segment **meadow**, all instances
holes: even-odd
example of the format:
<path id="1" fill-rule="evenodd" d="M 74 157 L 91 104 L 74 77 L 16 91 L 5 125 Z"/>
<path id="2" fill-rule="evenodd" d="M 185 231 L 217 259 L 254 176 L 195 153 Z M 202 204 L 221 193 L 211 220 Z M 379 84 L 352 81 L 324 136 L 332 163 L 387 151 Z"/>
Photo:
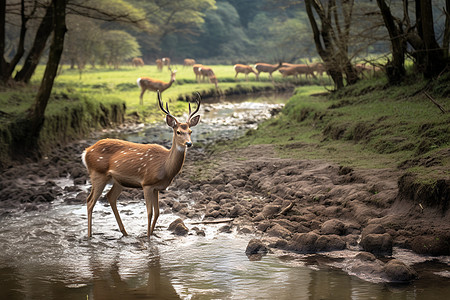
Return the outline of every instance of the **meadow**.
<path id="1" fill-rule="evenodd" d="M 111 99 L 120 99 L 126 103 L 128 115 L 138 115 L 143 122 L 152 122 L 159 114 L 156 99 L 156 92 L 146 91 L 144 95 L 144 106 L 139 105 L 140 89 L 137 85 L 137 78 L 144 77 L 159 79 L 165 82 L 170 82 L 170 72 L 165 66 L 163 71 L 158 71 L 155 65 L 147 65 L 143 67 L 122 66 L 118 69 L 114 69 L 101 67 L 97 68 L 86 68 L 82 73 L 77 69 L 71 69 L 66 65 L 61 68 L 54 86 L 54 93 L 59 93 L 84 95 L 102 102 Z M 232 91 L 239 93 L 250 93 L 254 91 L 274 89 L 274 84 L 270 81 L 267 73 L 262 73 L 258 82 L 254 74 L 249 74 L 249 80 L 245 81 L 245 76 L 241 73 L 235 80 L 235 73 L 232 65 L 211 65 L 219 81 L 219 91 L 215 90 L 214 84 L 207 82 L 197 82 L 192 67 L 187 67 L 180 65 L 172 65 L 172 70 L 177 70 L 176 80 L 169 89 L 165 90 L 162 95 L 163 100 L 171 103 L 171 108 L 174 113 L 185 111 L 187 103 L 178 100 L 184 100 L 198 92 L 202 95 L 217 96 L 228 94 Z M 290 85 L 292 90 L 294 84 L 305 84 L 318 83 L 318 79 L 310 82 L 303 78 L 296 82 L 293 78 L 283 78 L 277 71 L 274 75 L 275 85 Z M 37 86 L 45 68 L 40 66 L 32 80 L 32 85 Z M 324 87 L 312 85 L 316 87 L 314 91 L 324 91 Z"/>

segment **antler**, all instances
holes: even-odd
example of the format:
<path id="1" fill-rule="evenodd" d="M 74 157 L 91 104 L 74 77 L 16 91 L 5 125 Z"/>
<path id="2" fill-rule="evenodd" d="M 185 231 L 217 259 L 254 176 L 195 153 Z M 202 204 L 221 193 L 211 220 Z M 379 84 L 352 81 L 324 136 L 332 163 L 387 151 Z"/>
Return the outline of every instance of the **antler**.
<path id="1" fill-rule="evenodd" d="M 196 91 L 197 95 L 197 99 L 195 100 L 197 104 L 197 106 L 196 110 L 192 113 L 191 112 L 191 106 L 189 102 L 189 115 L 187 121 L 188 123 L 190 119 L 198 112 L 200 107 L 200 103 L 201 95 L 197 92 Z"/>
<path id="2" fill-rule="evenodd" d="M 159 106 L 160 108 L 165 114 L 170 116 L 173 117 L 170 112 L 168 107 L 168 103 L 166 101 L 166 109 L 164 109 L 161 97 L 161 94 L 159 90 L 157 90 L 158 100 Z"/>

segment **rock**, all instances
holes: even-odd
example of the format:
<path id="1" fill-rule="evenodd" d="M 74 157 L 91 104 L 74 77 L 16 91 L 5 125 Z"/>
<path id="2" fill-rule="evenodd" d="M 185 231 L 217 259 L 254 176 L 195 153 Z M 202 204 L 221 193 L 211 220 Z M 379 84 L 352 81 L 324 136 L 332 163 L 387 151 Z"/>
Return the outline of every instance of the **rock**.
<path id="1" fill-rule="evenodd" d="M 362 237 L 360 244 L 365 251 L 370 252 L 376 255 L 382 255 L 380 256 L 388 255 L 392 255 L 393 240 L 392 236 L 387 233 L 382 234 L 368 234 Z"/>
<path id="2" fill-rule="evenodd" d="M 242 205 L 238 204 L 236 204 L 230 211 L 229 216 L 233 218 L 245 215 L 247 214 L 245 209 Z"/>
<path id="3" fill-rule="evenodd" d="M 345 229 L 345 224 L 341 221 L 336 219 L 332 219 L 323 223 L 320 230 L 322 234 L 329 234 L 338 235 L 342 235 L 345 233 L 346 227 Z"/>
<path id="4" fill-rule="evenodd" d="M 441 255 L 450 255 L 450 237 L 429 235 L 425 236 L 422 236 L 418 236 L 412 239 L 411 244 L 411 249 L 415 252 L 420 254 Z"/>
<path id="5" fill-rule="evenodd" d="M 362 261 L 375 261 L 376 259 L 375 255 L 369 252 L 359 252 L 355 257 L 355 259 L 358 259 Z"/>
<path id="6" fill-rule="evenodd" d="M 363 230 L 361 234 L 362 234 L 362 238 L 363 237 L 369 234 L 382 234 L 386 233 L 386 231 L 384 227 L 382 225 L 378 224 L 368 224 Z"/>
<path id="7" fill-rule="evenodd" d="M 279 213 L 281 209 L 281 205 L 277 205 L 269 204 L 270 205 L 266 205 L 263 207 L 262 214 L 267 218 L 273 218 Z"/>
<path id="8" fill-rule="evenodd" d="M 346 248 L 346 243 L 340 236 L 332 234 L 334 235 L 323 235 L 319 236 L 315 243 L 316 252 L 317 251 L 329 251 L 342 250 Z"/>
<path id="9" fill-rule="evenodd" d="M 180 218 L 178 218 L 169 225 L 168 230 L 173 232 L 173 234 L 183 236 L 188 234 L 189 230 L 185 225 L 182 219 Z"/>
<path id="10" fill-rule="evenodd" d="M 369 280 L 380 281 L 384 274 L 383 269 L 384 263 L 376 258 L 373 254 L 366 252 L 362 252 L 358 254 L 353 258 L 347 261 L 343 267 L 344 270 L 351 274 L 364 279 Z"/>
<path id="11" fill-rule="evenodd" d="M 268 249 L 262 241 L 258 239 L 254 239 L 250 240 L 245 251 L 245 252 L 248 255 L 259 254 L 267 254 L 268 250 Z"/>
<path id="12" fill-rule="evenodd" d="M 267 230 L 267 234 L 270 236 L 285 238 L 290 236 L 291 234 L 291 232 L 289 230 L 282 226 L 278 224 L 275 224 L 274 226 Z"/>
<path id="13" fill-rule="evenodd" d="M 265 220 L 261 222 L 257 225 L 257 229 L 263 232 L 265 232 L 270 226 L 270 222 L 266 220 Z"/>
<path id="14" fill-rule="evenodd" d="M 407 282 L 417 278 L 417 274 L 415 270 L 409 266 L 406 265 L 402 262 L 396 259 L 394 259 L 385 264 L 385 265 L 383 269 L 385 273 L 388 280 L 394 282 Z"/>
<path id="15" fill-rule="evenodd" d="M 246 183 L 246 181 L 242 179 L 235 179 L 237 180 L 233 180 L 228 184 L 230 184 L 235 187 L 244 187 Z"/>
<path id="16" fill-rule="evenodd" d="M 319 236 L 318 234 L 311 232 L 307 233 L 296 233 L 288 244 L 288 249 L 299 253 L 314 253 L 316 252 L 316 248 L 315 244 Z"/>
<path id="17" fill-rule="evenodd" d="M 225 233 L 230 233 L 233 231 L 231 230 L 232 226 L 230 225 L 225 225 L 221 227 L 218 230 L 218 232 Z"/>

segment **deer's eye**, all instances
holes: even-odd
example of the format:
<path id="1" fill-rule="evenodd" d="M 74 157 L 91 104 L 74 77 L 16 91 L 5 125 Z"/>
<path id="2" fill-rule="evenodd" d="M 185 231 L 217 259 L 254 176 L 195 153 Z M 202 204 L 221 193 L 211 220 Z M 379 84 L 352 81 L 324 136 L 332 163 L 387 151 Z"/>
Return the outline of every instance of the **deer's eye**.
<path id="1" fill-rule="evenodd" d="M 181 132 L 179 131 L 175 132 L 178 134 L 176 135 L 181 135 Z"/>

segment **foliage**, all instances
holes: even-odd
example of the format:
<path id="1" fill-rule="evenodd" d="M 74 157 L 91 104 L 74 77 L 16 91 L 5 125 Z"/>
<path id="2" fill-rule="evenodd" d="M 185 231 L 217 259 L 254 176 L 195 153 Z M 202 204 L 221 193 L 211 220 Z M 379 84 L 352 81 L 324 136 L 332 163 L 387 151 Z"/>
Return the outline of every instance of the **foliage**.
<path id="1" fill-rule="evenodd" d="M 142 55 L 139 49 L 139 45 L 134 37 L 128 33 L 124 31 L 116 30 L 110 30 L 104 34 L 104 54 L 107 64 L 114 66 L 115 69 L 118 69 L 121 63 L 125 62 L 125 60 Z"/>

